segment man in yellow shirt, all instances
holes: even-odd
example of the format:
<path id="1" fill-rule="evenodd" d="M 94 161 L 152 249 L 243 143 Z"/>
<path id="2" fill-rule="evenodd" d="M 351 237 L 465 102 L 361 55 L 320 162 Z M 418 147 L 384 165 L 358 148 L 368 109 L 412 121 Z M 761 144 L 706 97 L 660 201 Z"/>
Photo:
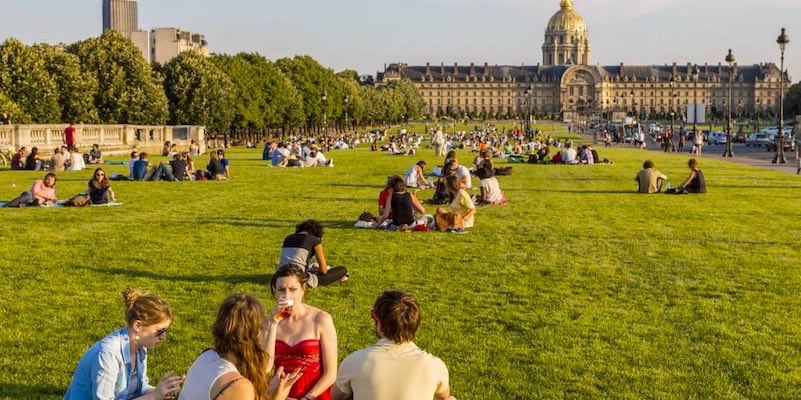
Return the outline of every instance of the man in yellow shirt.
<path id="1" fill-rule="evenodd" d="M 664 174 L 654 169 L 654 164 L 651 160 L 646 160 L 643 165 L 643 169 L 639 171 L 635 179 L 638 183 L 638 193 L 651 194 L 660 192 L 662 184 L 667 178 Z"/>
<path id="2" fill-rule="evenodd" d="M 418 400 L 435 398 L 439 400 L 456 400 L 450 393 L 448 370 L 442 360 L 422 350 L 412 342 L 420 323 L 420 308 L 413 295 L 399 291 L 385 291 L 378 297 L 371 312 L 371 316 L 375 324 L 375 334 L 381 339 L 371 347 L 354 352 L 344 359 L 338 371 L 337 378 L 332 390 L 332 400 L 388 400 Z"/>

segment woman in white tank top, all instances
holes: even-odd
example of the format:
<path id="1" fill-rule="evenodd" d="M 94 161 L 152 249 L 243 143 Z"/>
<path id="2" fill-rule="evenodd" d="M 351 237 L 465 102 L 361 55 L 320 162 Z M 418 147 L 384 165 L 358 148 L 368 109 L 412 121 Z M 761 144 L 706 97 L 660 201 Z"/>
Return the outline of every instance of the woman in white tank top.
<path id="1" fill-rule="evenodd" d="M 263 306 L 255 297 L 247 295 L 231 295 L 223 301 L 218 311 L 216 320 L 212 326 L 212 333 L 214 340 L 214 348 L 204 351 L 195 361 L 189 370 L 178 400 L 225 400 L 238 399 L 282 400 L 286 399 L 290 388 L 300 376 L 300 371 L 287 375 L 280 368 L 270 382 L 269 373 L 273 366 L 277 323 L 270 324 L 269 332 L 264 333 L 266 322 Z M 280 319 L 280 315 L 274 314 L 273 319 Z"/>

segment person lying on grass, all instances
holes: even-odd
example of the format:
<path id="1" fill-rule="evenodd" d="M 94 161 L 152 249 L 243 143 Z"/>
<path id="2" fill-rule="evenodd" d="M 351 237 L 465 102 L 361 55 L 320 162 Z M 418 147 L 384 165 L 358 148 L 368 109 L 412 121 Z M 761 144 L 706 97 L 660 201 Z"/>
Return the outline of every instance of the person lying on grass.
<path id="1" fill-rule="evenodd" d="M 397 228 L 403 231 L 408 231 L 419 225 L 427 225 L 430 221 L 425 216 L 419 219 L 415 217 L 415 211 L 421 214 L 425 213 L 425 208 L 418 200 L 416 195 L 407 191 L 405 182 L 402 178 L 395 176 L 391 181 L 391 192 L 388 202 L 389 206 L 384 208 L 384 212 L 377 220 L 376 225 L 380 226 L 383 222 L 389 220 L 391 215 L 393 217 L 389 228 Z"/>
<path id="2" fill-rule="evenodd" d="M 119 399 L 160 400 L 178 393 L 183 377 L 168 371 L 155 387 L 150 386 L 147 374 L 147 362 L 148 350 L 153 349 L 166 339 L 167 331 L 174 318 L 171 308 L 166 302 L 156 295 L 143 293 L 133 289 L 127 289 L 123 294 L 126 307 L 125 315 L 126 323 L 124 327 L 110 334 L 89 348 L 80 360 L 63 400 L 96 400 Z"/>
<path id="3" fill-rule="evenodd" d="M 305 266 L 309 275 L 309 287 L 325 286 L 340 281 L 346 281 L 349 277 L 347 269 L 343 267 L 329 268 L 321 240 L 324 232 L 322 225 L 315 220 L 310 219 L 299 223 L 296 227 L 295 233 L 286 237 L 283 243 L 278 266 L 290 263 Z M 316 262 L 311 261 L 316 258 Z"/>
<path id="4" fill-rule="evenodd" d="M 275 312 L 268 318 L 260 301 L 253 296 L 240 294 L 234 294 L 227 297 L 219 307 L 216 319 L 212 326 L 213 346 L 199 355 L 187 373 L 185 384 L 178 400 L 214 399 L 219 400 L 259 399 L 266 400 L 286 400 L 292 386 L 301 376 L 303 371 L 299 369 L 285 375 L 282 368 L 278 368 L 270 381 L 269 374 L 274 362 L 276 334 L 276 329 L 281 318 L 280 313 Z"/>
<path id="5" fill-rule="evenodd" d="M 55 204 L 57 200 L 55 187 L 57 179 L 56 174 L 51 172 L 51 173 L 46 174 L 43 180 L 37 180 L 33 185 L 30 191 L 23 192 L 16 198 L 5 204 L 5 207 L 45 206 L 51 206 Z"/>

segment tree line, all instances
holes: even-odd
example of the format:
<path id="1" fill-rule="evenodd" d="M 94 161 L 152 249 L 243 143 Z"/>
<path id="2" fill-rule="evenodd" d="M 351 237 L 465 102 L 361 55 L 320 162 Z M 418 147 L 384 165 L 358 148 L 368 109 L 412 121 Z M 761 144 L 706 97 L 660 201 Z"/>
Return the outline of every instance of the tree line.
<path id="1" fill-rule="evenodd" d="M 90 124 L 205 125 L 210 133 L 255 138 L 271 134 L 281 135 L 296 132 L 341 132 L 379 124 L 387 124 L 423 117 L 425 102 L 410 82 L 402 81 L 376 87 L 369 78 L 363 79 L 354 71 L 348 70 L 337 73 L 305 55 L 271 61 L 256 53 L 224 54 L 205 57 L 194 52 L 185 52 L 164 65 L 148 65 L 132 42 L 117 32 L 107 31 L 102 36 L 63 46 L 40 44 L 29 46 L 11 37 L 0 45 L 0 112 L 5 112 L 15 124 L 80 122 Z"/>

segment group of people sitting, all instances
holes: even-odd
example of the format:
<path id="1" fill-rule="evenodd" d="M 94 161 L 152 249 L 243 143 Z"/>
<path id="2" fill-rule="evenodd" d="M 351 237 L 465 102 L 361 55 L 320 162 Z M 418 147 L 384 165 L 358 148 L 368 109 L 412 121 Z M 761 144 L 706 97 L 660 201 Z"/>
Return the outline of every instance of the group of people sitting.
<path id="1" fill-rule="evenodd" d="M 327 159 L 316 143 L 313 143 L 309 140 L 304 141 L 302 145 L 293 140 L 288 143 L 284 142 L 277 143 L 274 141 L 265 143 L 265 145 L 262 156 L 263 160 L 270 160 L 270 166 L 275 167 L 334 167 L 333 160 Z"/>
<path id="2" fill-rule="evenodd" d="M 52 156 L 48 158 L 42 156 L 38 147 L 32 147 L 30 153 L 28 153 L 27 147 L 22 147 L 12 155 L 11 164 L 11 170 L 25 170 L 32 171 L 45 170 L 57 172 L 66 171 L 78 171 L 86 169 L 86 165 L 93 164 L 103 164 L 102 154 L 97 144 L 94 144 L 89 152 L 82 154 L 77 147 L 69 147 L 66 145 L 54 148 Z"/>
<path id="3" fill-rule="evenodd" d="M 663 186 L 667 185 L 665 192 L 667 194 L 699 194 L 706 193 L 706 184 L 704 174 L 698 167 L 698 159 L 693 158 L 688 161 L 688 165 L 690 172 L 687 178 L 678 187 L 674 188 L 670 187 L 667 176 L 655 169 L 654 163 L 650 160 L 646 160 L 643 164 L 643 169 L 638 172 L 634 180 L 638 182 L 638 193 L 651 194 L 662 192 Z"/>
<path id="4" fill-rule="evenodd" d="M 231 179 L 230 162 L 225 156 L 224 149 L 209 152 L 210 158 L 206 170 L 196 169 L 192 156 L 189 152 L 171 152 L 167 154 L 172 156 L 172 160 L 155 164 L 148 161 L 148 154 L 144 152 L 141 153 L 135 150 L 131 152 L 131 158 L 128 164 L 129 172 L 126 180 L 139 181 L 176 181 L 199 180 L 226 180 Z"/>
<path id="5" fill-rule="evenodd" d="M 45 207 L 58 205 L 58 200 L 56 192 L 57 175 L 53 172 L 48 172 L 43 179 L 35 181 L 30 190 L 23 192 L 17 197 L 5 204 L 4 207 L 12 207 L 16 208 L 32 206 L 36 206 Z M 64 205 L 77 205 L 82 206 L 94 204 L 98 205 L 112 203 L 117 203 L 116 195 L 111 187 L 111 183 L 105 171 L 101 168 L 96 168 L 91 178 L 88 182 L 86 190 L 67 201 Z"/>

